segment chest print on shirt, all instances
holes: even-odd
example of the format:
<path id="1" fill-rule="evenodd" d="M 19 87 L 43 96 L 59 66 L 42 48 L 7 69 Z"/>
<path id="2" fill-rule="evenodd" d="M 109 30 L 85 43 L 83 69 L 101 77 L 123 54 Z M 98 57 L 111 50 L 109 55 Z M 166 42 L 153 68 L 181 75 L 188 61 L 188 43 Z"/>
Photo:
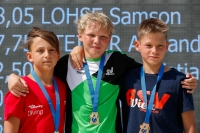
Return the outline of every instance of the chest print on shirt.
<path id="1" fill-rule="evenodd" d="M 136 92 L 136 89 L 129 89 L 126 94 L 126 99 L 128 106 L 133 107 L 137 107 L 141 110 L 140 111 L 146 112 L 146 106 L 144 102 L 144 99 L 142 95 L 142 90 L 140 90 Z M 163 107 L 170 97 L 170 95 L 168 94 L 164 94 L 160 99 L 158 96 L 158 92 L 156 92 L 155 95 L 154 103 L 153 107 L 152 112 L 157 114 L 160 112 L 155 109 L 162 110 Z M 150 95 L 152 93 L 149 91 L 145 92 L 148 94 L 146 95 Z M 138 97 L 138 98 L 135 97 L 136 93 Z"/>
<path id="2" fill-rule="evenodd" d="M 39 115 L 43 115 L 43 105 L 30 105 L 28 106 L 29 108 L 27 114 L 29 116 Z"/>
<path id="3" fill-rule="evenodd" d="M 106 75 L 114 75 L 113 68 L 112 66 L 111 69 L 107 69 L 106 71 Z"/>
<path id="4" fill-rule="evenodd" d="M 77 74 L 85 75 L 85 72 L 83 68 L 81 68 L 81 69 L 76 71 Z"/>

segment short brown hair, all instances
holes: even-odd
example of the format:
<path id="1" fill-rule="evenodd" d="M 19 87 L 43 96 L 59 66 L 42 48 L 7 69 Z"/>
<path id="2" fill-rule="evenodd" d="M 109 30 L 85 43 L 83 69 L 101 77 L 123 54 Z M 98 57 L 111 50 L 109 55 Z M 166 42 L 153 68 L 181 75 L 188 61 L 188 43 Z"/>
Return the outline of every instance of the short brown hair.
<path id="1" fill-rule="evenodd" d="M 55 48 L 58 53 L 59 53 L 59 42 L 57 36 L 53 33 L 55 32 L 44 30 L 43 30 L 37 27 L 33 27 L 31 31 L 28 33 L 26 42 L 25 43 L 25 44 L 30 52 L 31 48 L 31 46 L 33 42 L 33 39 L 37 37 L 39 37 L 43 39 L 49 43 L 49 44 Z"/>
<path id="2" fill-rule="evenodd" d="M 77 29 L 78 33 L 83 33 L 87 26 L 91 26 L 89 25 L 93 22 L 96 22 L 100 24 L 100 25 L 99 29 L 101 26 L 108 30 L 110 35 L 112 35 L 114 31 L 114 27 L 112 22 L 109 17 L 104 14 L 105 13 L 99 12 L 95 11 L 97 12 L 86 12 L 86 14 L 83 14 L 80 18 L 80 19 L 75 21 L 75 22 L 77 25 Z"/>
<path id="3" fill-rule="evenodd" d="M 143 21 L 142 21 L 138 28 L 138 40 L 140 40 L 144 34 L 145 35 L 146 35 L 150 33 L 162 33 L 165 37 L 167 41 L 167 32 L 169 29 L 165 23 L 163 21 L 156 18 L 149 18 L 151 19 L 147 19 Z"/>

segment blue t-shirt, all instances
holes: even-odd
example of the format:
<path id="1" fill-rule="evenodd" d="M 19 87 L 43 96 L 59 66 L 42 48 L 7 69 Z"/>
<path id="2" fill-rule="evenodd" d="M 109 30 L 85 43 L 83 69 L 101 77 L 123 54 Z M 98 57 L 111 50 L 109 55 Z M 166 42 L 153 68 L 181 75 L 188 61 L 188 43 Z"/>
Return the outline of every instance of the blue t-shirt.
<path id="1" fill-rule="evenodd" d="M 191 110 L 194 110 L 194 107 L 192 95 L 187 93 L 185 88 L 184 90 L 181 85 L 181 81 L 185 78 L 184 74 L 172 68 L 172 69 L 164 73 L 162 78 L 157 85 L 154 101 L 154 106 L 149 120 L 150 126 L 150 133 L 183 133 L 183 127 L 181 113 Z M 140 75 L 141 68 L 138 68 L 131 71 L 127 74 L 122 84 L 121 93 L 122 107 L 123 119 L 123 123 L 124 133 L 138 133 L 140 129 L 140 126 L 144 121 L 146 113 L 146 109 L 144 105 L 144 101 L 142 93 Z M 149 101 L 152 90 L 156 82 L 157 78 L 157 74 L 145 74 L 146 85 L 147 95 L 147 101 Z"/>

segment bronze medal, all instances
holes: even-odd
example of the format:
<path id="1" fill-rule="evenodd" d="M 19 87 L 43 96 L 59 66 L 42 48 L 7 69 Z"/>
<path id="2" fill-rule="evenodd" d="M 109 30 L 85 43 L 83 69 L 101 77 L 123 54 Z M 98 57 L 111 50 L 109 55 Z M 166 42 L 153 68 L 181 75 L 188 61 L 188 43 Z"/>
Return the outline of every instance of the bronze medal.
<path id="1" fill-rule="evenodd" d="M 140 129 L 139 133 L 149 133 L 150 128 L 149 125 L 150 124 L 144 123 L 141 125 L 140 124 Z"/>
<path id="2" fill-rule="evenodd" d="M 98 112 L 92 112 L 92 114 L 90 116 L 90 124 L 95 124 L 95 125 L 99 124 L 99 117 Z"/>

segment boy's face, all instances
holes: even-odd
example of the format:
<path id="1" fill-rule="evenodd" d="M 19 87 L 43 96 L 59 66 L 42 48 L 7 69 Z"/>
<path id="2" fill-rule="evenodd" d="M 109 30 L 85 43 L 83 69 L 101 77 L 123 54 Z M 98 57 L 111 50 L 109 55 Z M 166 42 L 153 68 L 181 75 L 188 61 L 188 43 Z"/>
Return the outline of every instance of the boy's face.
<path id="1" fill-rule="evenodd" d="M 139 41 L 135 41 L 135 46 L 136 50 L 140 52 L 142 57 L 143 63 L 144 64 L 148 64 L 150 66 L 154 66 L 161 65 L 161 64 L 166 52 L 168 51 L 168 46 L 169 44 L 165 38 L 165 36 L 163 34 L 159 33 L 150 33 L 146 35 L 143 35 Z"/>
<path id="2" fill-rule="evenodd" d="M 37 37 L 33 39 L 33 43 L 31 44 L 31 48 L 29 52 L 27 52 L 27 59 L 31 62 L 33 63 L 34 69 L 34 70 L 37 69 L 44 71 L 54 70 L 54 68 L 56 64 L 60 57 L 60 55 L 53 46 L 51 46 L 48 42 L 43 39 L 39 37 Z"/>
<path id="3" fill-rule="evenodd" d="M 97 22 L 93 22 L 89 25 L 91 26 L 87 26 L 83 33 L 79 33 L 78 36 L 79 39 L 82 43 L 83 41 L 85 56 L 87 58 L 100 58 L 107 48 L 110 42 L 111 37 L 108 30 L 104 29 L 101 25 L 101 28 L 99 28 L 99 24 Z"/>

